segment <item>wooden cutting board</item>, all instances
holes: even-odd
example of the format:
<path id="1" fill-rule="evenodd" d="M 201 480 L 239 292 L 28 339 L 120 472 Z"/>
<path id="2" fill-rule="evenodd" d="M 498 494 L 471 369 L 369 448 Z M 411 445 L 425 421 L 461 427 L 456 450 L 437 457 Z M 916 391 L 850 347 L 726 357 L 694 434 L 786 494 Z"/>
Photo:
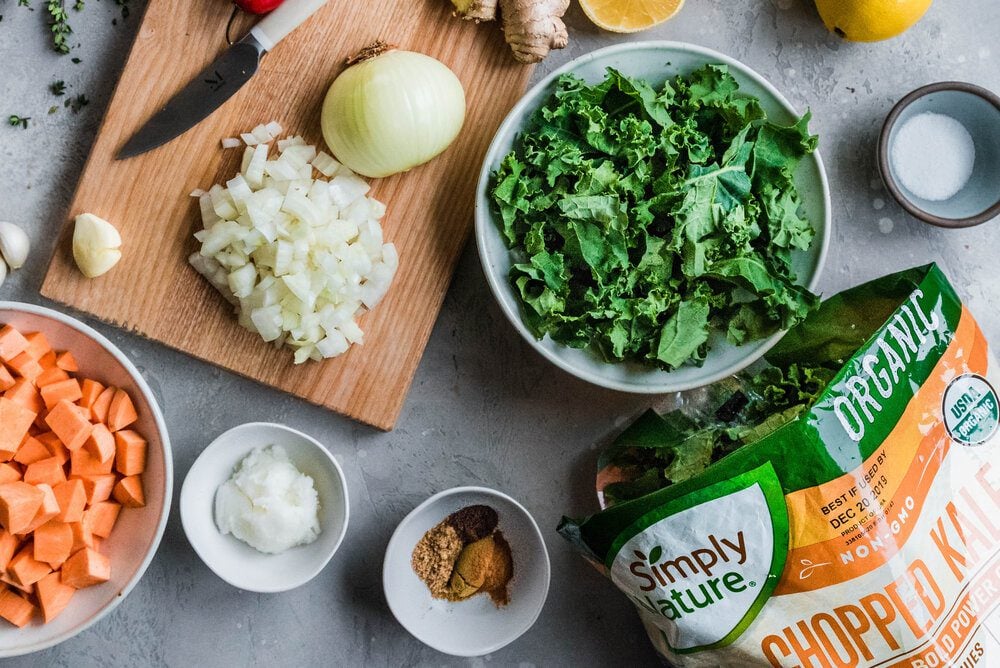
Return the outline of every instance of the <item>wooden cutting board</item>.
<path id="1" fill-rule="evenodd" d="M 514 62 L 497 24 L 477 25 L 452 18 L 448 0 L 333 0 L 266 56 L 256 77 L 210 117 L 174 141 L 134 159 L 114 161 L 115 152 L 167 100 L 225 48 L 224 33 L 232 5 L 222 0 L 150 0 L 145 17 L 70 207 L 67 224 L 42 286 L 43 295 L 179 350 L 382 429 L 394 427 L 473 220 L 474 194 L 479 167 L 496 128 L 524 90 L 532 69 Z M 458 139 L 442 156 L 408 173 L 373 182 L 373 195 L 389 207 L 383 226 L 386 240 L 397 244 L 401 266 L 386 300 L 360 320 L 366 342 L 337 359 L 294 366 L 290 350 L 278 350 L 238 326 L 230 307 L 186 262 L 197 246 L 191 235 L 201 227 L 197 203 L 188 193 L 229 179 L 238 171 L 241 149 L 221 150 L 219 141 L 272 120 L 320 147 L 319 112 L 328 85 L 343 68 L 343 59 L 377 39 L 434 56 L 453 69 L 465 85 L 468 106 L 466 122 Z M 94 281 L 83 278 L 71 260 L 71 219 L 88 211 L 115 223 L 124 238 L 123 259 L 110 273 Z"/>

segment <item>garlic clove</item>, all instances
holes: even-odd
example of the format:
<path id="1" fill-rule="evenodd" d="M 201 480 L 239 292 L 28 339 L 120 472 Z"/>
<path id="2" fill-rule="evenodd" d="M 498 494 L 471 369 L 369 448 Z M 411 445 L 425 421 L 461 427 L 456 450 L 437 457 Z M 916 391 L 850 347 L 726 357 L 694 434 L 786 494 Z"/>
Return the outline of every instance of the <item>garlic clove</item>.
<path id="1" fill-rule="evenodd" d="M 73 256 L 80 271 L 88 278 L 95 278 L 108 272 L 121 258 L 120 248 L 122 240 L 118 231 L 111 223 L 92 214 L 85 213 L 76 217 L 73 238 Z"/>
<path id="2" fill-rule="evenodd" d="M 3 284 L 8 272 L 7 265 L 1 258 L 0 260 L 0 287 Z"/>
<path id="3" fill-rule="evenodd" d="M 30 248 L 30 240 L 25 231 L 13 223 L 7 222 L 0 222 L 0 254 L 12 270 L 23 266 L 27 258 Z"/>
<path id="4" fill-rule="evenodd" d="M 86 268 L 81 264 L 78 257 L 77 263 L 84 275 L 89 278 L 96 278 L 108 272 L 118 263 L 121 258 L 121 252 L 117 249 L 97 249 L 88 256 L 84 263 Z"/>

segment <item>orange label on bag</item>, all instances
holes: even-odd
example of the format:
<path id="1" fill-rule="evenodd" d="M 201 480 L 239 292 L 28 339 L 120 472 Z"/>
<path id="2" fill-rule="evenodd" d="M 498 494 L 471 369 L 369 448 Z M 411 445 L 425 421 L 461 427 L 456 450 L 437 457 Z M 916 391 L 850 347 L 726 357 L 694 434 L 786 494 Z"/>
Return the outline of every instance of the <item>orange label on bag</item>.
<path id="1" fill-rule="evenodd" d="M 905 412 L 881 447 L 854 470 L 822 485 L 793 492 L 785 497 L 789 516 L 790 546 L 785 570 L 774 595 L 813 590 L 849 580 L 880 567 L 897 554 L 909 538 L 914 526 L 913 519 L 920 515 L 929 491 L 952 444 L 944 425 L 942 396 L 950 380 L 966 373 L 985 374 L 987 370 L 988 345 L 975 321 L 964 308 L 953 340 L 931 375 L 910 402 Z"/>

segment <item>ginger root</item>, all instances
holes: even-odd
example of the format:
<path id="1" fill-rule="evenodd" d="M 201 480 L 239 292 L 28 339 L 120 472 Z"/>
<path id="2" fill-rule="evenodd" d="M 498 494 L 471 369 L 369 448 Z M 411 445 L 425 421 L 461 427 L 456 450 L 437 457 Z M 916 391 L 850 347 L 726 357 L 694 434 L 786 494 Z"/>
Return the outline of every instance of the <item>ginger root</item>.
<path id="1" fill-rule="evenodd" d="M 570 0 L 499 0 L 499 6 L 505 38 L 512 50 L 516 59 L 524 63 L 536 63 L 544 59 L 552 49 L 562 49 L 568 45 L 568 31 L 562 19 L 570 4 Z M 451 0 L 455 9 L 454 14 L 466 20 L 491 21 L 496 19 L 498 0 Z"/>
<path id="2" fill-rule="evenodd" d="M 496 17 L 498 0 L 452 0 L 455 15 L 466 20 L 472 20 L 476 22 L 485 21 L 493 21 Z"/>
<path id="3" fill-rule="evenodd" d="M 568 45 L 568 31 L 562 19 L 570 4 L 570 0 L 499 0 L 505 38 L 513 52 L 516 59 L 524 63 L 537 63 L 544 59 L 552 49 L 562 49 Z"/>

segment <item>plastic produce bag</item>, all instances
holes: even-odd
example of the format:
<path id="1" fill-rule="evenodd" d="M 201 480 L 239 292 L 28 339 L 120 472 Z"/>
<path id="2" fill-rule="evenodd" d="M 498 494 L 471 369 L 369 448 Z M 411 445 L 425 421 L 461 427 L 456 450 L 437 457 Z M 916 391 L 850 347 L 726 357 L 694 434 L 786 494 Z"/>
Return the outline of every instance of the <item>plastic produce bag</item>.
<path id="1" fill-rule="evenodd" d="M 1000 665 L 1000 492 L 998 370 L 979 327 L 938 268 L 930 265 L 881 278 L 829 298 L 816 313 L 788 333 L 757 368 L 712 388 L 702 410 L 643 415 L 603 453 L 598 483 L 608 508 L 585 520 L 564 519 L 559 529 L 633 601 L 656 649 L 674 666 L 949 666 Z"/>

